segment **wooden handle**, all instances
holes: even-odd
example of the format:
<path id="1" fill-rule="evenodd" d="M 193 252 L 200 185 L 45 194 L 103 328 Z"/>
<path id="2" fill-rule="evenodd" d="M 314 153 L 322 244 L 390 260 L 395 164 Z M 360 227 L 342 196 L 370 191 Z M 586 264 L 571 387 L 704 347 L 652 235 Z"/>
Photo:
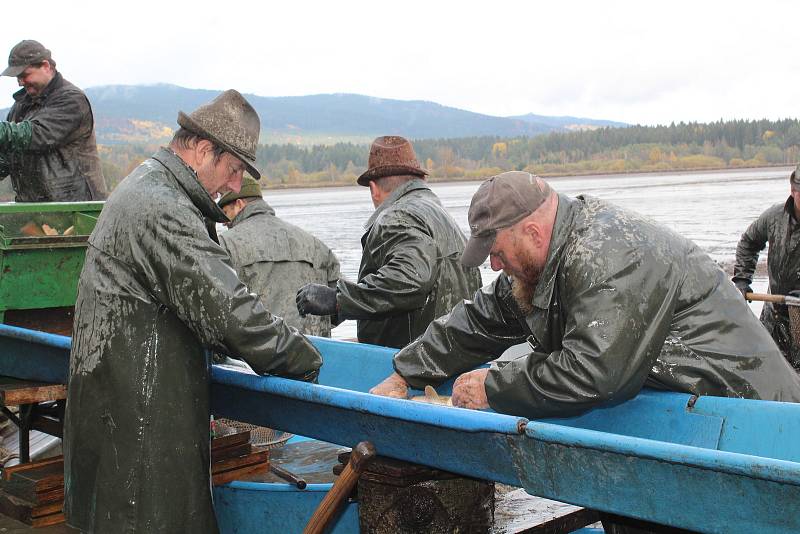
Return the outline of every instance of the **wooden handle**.
<path id="1" fill-rule="evenodd" d="M 774 303 L 784 303 L 786 298 L 784 295 L 765 294 L 757 293 L 746 293 L 745 296 L 746 300 L 755 301 L 769 302 Z"/>
<path id="2" fill-rule="evenodd" d="M 279 477 L 293 484 L 295 484 L 298 489 L 305 489 L 307 485 L 306 481 L 302 478 L 297 476 L 290 472 L 276 465 L 272 464 L 270 466 L 270 471 Z"/>
<path id="3" fill-rule="evenodd" d="M 374 446 L 369 442 L 361 442 L 352 450 L 349 462 L 315 511 L 305 528 L 302 534 L 323 534 L 331 522 L 335 517 L 350 494 L 364 468 L 374 457 L 376 453 Z"/>

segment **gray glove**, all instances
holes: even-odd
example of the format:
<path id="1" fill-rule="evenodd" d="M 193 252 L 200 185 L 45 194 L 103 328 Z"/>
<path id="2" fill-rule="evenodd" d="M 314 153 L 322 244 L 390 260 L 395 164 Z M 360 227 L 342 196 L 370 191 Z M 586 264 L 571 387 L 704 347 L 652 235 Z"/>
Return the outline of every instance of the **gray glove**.
<path id="1" fill-rule="evenodd" d="M 313 315 L 333 315 L 337 313 L 337 289 L 320 284 L 311 283 L 304 286 L 297 292 L 296 301 L 298 311 L 303 318 L 308 314 Z"/>
<path id="2" fill-rule="evenodd" d="M 732 280 L 736 287 L 741 293 L 743 298 L 746 298 L 746 293 L 752 293 L 753 291 L 748 280 L 737 278 Z"/>

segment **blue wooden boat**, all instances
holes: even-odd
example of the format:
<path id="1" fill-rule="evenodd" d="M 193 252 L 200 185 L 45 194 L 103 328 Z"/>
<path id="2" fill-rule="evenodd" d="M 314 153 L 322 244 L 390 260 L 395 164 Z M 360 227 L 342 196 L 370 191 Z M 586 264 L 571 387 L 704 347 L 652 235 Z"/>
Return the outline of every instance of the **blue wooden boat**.
<path id="1" fill-rule="evenodd" d="M 347 446 L 370 439 L 380 454 L 471 476 L 523 487 L 531 494 L 604 511 L 703 532 L 734 533 L 800 533 L 800 404 L 707 397 L 647 390 L 628 402 L 596 409 L 578 417 L 535 421 L 518 417 L 373 396 L 365 392 L 390 373 L 393 349 L 315 338 L 325 360 L 318 385 L 215 368 L 212 372 L 212 401 L 214 414 Z M 0 374 L 28 379 L 56 382 L 66 380 L 70 338 L 0 325 Z M 248 519 L 257 518 L 277 493 L 246 483 L 233 483 L 216 491 L 218 514 L 231 531 L 248 532 Z M 310 488 L 305 506 L 313 507 L 326 488 Z M 349 532 L 353 528 L 351 509 L 335 532 Z M 450 385 L 444 385 L 438 393 L 448 394 Z"/>

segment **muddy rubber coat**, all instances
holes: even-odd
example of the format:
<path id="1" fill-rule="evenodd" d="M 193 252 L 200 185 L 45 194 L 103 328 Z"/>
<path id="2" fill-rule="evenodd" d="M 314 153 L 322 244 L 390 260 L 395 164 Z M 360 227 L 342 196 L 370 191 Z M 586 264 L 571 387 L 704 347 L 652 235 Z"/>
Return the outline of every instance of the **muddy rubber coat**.
<path id="1" fill-rule="evenodd" d="M 794 218 L 794 202 L 790 196 L 785 203 L 774 205 L 759 216 L 747 229 L 741 237 L 736 249 L 736 263 L 734 269 L 734 280 L 741 279 L 751 283 L 760 251 L 769 243 L 769 253 L 767 261 L 770 294 L 784 295 L 791 291 L 800 289 L 800 224 Z M 793 345 L 789 325 L 788 306 L 769 303 L 764 303 L 760 319 L 786 357 L 795 368 L 800 370 L 800 347 Z"/>
<path id="2" fill-rule="evenodd" d="M 457 302 L 472 295 L 482 285 L 478 269 L 463 267 L 459 261 L 466 239 L 451 216 L 446 212 L 438 198 L 423 181 L 416 179 L 397 187 L 376 210 L 365 225 L 366 230 L 362 238 L 362 257 L 357 283 L 339 280 L 337 301 L 340 319 L 358 319 L 358 341 L 398 348 L 404 346 L 424 332 L 430 322 L 451 310 Z"/>
<path id="3" fill-rule="evenodd" d="M 399 352 L 393 361 L 397 372 L 416 388 L 438 383 L 498 357 L 508 347 L 528 341 L 530 353 L 489 372 L 485 385 L 491 407 L 497 411 L 532 418 L 573 415 L 603 404 L 620 402 L 635 396 L 643 386 L 702 395 L 728 396 L 800 402 L 800 380 L 739 294 L 715 263 L 691 241 L 641 216 L 590 197 L 569 198 L 561 194 L 548 257 L 532 301 L 535 309 L 525 316 L 513 300 L 509 278 L 503 275 L 475 295 L 474 301 L 460 302 L 450 314 L 435 321 L 421 338 Z"/>
<path id="4" fill-rule="evenodd" d="M 260 296 L 265 306 L 274 314 L 284 318 L 287 324 L 296 328 L 305 334 L 330 337 L 331 317 L 308 315 L 301 319 L 294 299 L 298 289 L 309 282 L 334 286 L 340 277 L 339 262 L 331 250 L 321 241 L 307 232 L 275 216 L 275 211 L 262 199 L 251 200 L 232 221 L 230 229 L 220 234 L 220 243 L 229 253 L 234 267 L 248 288 Z"/>
<path id="5" fill-rule="evenodd" d="M 46 202 L 102 200 L 107 196 L 106 187 L 96 146 L 93 114 L 90 103 L 82 90 L 65 80 L 58 71 L 39 97 L 31 98 L 23 88 L 14 94 L 15 102 L 7 115 L 7 120 L 16 123 L 29 120 L 31 127 L 31 136 L 29 145 L 24 150 L 13 150 L 0 154 L 0 177 L 10 174 L 17 202 Z"/>
<path id="6" fill-rule="evenodd" d="M 320 354 L 304 337 L 265 310 L 259 299 L 240 282 L 226 252 L 210 237 L 207 222 L 227 220 L 189 168 L 172 151 L 162 149 L 127 176 L 109 198 L 92 235 L 79 284 L 70 367 L 69 397 L 65 426 L 65 509 L 69 524 L 88 532 L 114 533 L 127 532 L 217 532 L 209 482 L 209 366 L 204 347 L 244 359 L 256 372 L 300 376 L 321 366 Z"/>

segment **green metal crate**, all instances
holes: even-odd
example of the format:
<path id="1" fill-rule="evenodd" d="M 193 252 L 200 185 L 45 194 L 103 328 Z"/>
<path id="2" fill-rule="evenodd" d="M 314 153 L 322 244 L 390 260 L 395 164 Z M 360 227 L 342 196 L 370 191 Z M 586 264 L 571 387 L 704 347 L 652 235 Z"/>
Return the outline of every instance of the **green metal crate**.
<path id="1" fill-rule="evenodd" d="M 104 202 L 77 202 L 73 203 L 0 203 L 0 322 L 8 310 L 27 310 L 73 306 L 76 300 L 77 284 L 84 261 L 88 238 L 94 227 Z M 73 228 L 72 235 L 35 236 L 24 230 L 40 228 L 45 223 L 62 234 L 69 228 Z"/>

